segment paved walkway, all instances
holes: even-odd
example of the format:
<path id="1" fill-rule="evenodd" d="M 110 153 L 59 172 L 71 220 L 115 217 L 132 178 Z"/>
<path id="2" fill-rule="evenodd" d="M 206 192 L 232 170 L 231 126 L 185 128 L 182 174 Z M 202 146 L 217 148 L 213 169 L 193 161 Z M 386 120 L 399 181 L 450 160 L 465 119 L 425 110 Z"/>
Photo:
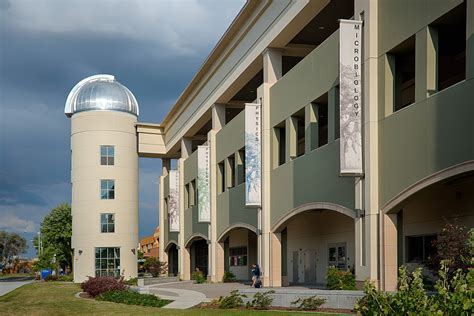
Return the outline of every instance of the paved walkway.
<path id="1" fill-rule="evenodd" d="M 25 277 L 27 278 L 12 278 L 0 279 L 0 296 L 2 296 L 26 284 L 34 282 L 35 281 L 31 278 Z"/>
<path id="2" fill-rule="evenodd" d="M 173 302 L 162 308 L 183 309 L 190 308 L 202 302 L 207 302 L 213 299 L 222 296 L 227 296 L 233 289 L 250 288 L 250 286 L 239 283 L 214 283 L 196 284 L 192 281 L 182 281 L 180 282 L 176 282 L 159 284 L 142 287 L 140 288 L 140 292 L 154 294 L 164 299 L 174 300 Z"/>

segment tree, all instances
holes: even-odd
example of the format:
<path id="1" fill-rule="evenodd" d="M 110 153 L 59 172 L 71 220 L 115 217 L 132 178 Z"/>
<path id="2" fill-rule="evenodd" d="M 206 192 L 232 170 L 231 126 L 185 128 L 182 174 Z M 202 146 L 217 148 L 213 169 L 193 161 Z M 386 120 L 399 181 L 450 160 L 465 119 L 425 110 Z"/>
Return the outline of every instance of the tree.
<path id="1" fill-rule="evenodd" d="M 40 230 L 43 248 L 39 256 L 39 260 L 37 267 L 41 268 L 50 267 L 55 254 L 56 256 L 56 264 L 62 267 L 72 267 L 72 254 L 71 247 L 72 225 L 72 221 L 71 208 L 69 204 L 65 203 L 59 205 L 52 209 L 50 213 L 44 217 Z M 37 250 L 39 253 L 39 249 L 37 246 Z M 39 242 L 35 241 L 36 245 Z"/>
<path id="2" fill-rule="evenodd" d="M 155 277 L 157 277 L 161 275 L 166 273 L 168 268 L 166 263 L 162 262 L 158 259 L 154 257 L 149 257 L 147 258 L 146 258 L 143 266 L 146 271 L 146 272 L 150 273 Z"/>
<path id="3" fill-rule="evenodd" d="M 15 233 L 11 233 L 4 231 L 0 231 L 0 262 L 4 265 L 13 263 L 14 258 L 23 253 L 25 253 L 28 247 L 27 242 L 24 238 L 19 235 Z"/>

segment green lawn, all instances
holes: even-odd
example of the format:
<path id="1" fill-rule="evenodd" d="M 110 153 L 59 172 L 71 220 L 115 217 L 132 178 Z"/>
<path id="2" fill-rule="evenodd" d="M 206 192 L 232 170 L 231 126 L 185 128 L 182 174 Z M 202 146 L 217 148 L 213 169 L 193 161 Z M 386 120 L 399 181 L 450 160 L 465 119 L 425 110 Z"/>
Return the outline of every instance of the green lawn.
<path id="1" fill-rule="evenodd" d="M 217 310 L 199 310 L 195 309 L 187 310 L 175 310 L 135 306 L 77 298 L 73 295 L 81 290 L 79 286 L 71 283 L 51 282 L 36 282 L 22 287 L 11 292 L 4 296 L 0 297 L 0 314 L 3 315 L 75 315 L 85 314 L 90 315 L 108 315 L 112 314 L 121 315 L 128 315 L 132 314 L 145 315 L 216 315 L 270 315 L 270 313 L 275 313 L 281 315 L 302 315 L 302 313 L 294 312 L 257 311 Z"/>
<path id="2" fill-rule="evenodd" d="M 36 275 L 33 273 L 17 273 L 15 274 L 0 274 L 0 279 L 3 279 L 13 277 L 25 277 L 32 276 Z"/>

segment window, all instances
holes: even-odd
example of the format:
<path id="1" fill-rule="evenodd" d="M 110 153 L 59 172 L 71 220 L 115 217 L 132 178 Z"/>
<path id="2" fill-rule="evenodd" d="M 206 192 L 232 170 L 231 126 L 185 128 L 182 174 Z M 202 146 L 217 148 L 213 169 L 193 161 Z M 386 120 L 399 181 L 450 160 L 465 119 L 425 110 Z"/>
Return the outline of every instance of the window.
<path id="1" fill-rule="evenodd" d="M 120 248 L 116 247 L 113 248 L 99 247 L 95 249 L 95 270 L 96 276 L 112 276 L 116 278 L 120 277 Z"/>
<path id="2" fill-rule="evenodd" d="M 185 205 L 185 209 L 189 208 L 190 206 L 190 188 L 189 184 L 186 184 L 185 187 L 185 198 L 184 196 L 185 202 L 184 200 Z"/>
<path id="3" fill-rule="evenodd" d="M 328 264 L 329 266 L 333 266 L 339 269 L 340 270 L 347 270 L 346 244 L 347 243 L 338 243 L 336 244 L 329 244 L 328 247 Z"/>
<path id="4" fill-rule="evenodd" d="M 436 254 L 436 249 L 433 244 L 434 241 L 438 239 L 436 235 L 423 235 L 421 236 L 406 236 L 407 254 L 407 262 L 425 263 L 427 260 L 429 258 Z"/>
<path id="5" fill-rule="evenodd" d="M 301 110 L 295 115 L 297 120 L 297 131 L 296 129 L 297 135 L 297 142 L 296 146 L 297 152 L 296 151 L 297 157 L 301 156 L 305 154 L 305 110 L 304 108 Z"/>
<path id="6" fill-rule="evenodd" d="M 101 146 L 100 147 L 100 157 L 101 165 L 114 165 L 114 146 L 107 145 L 103 145 Z"/>
<path id="7" fill-rule="evenodd" d="M 196 180 L 192 180 L 190 183 L 190 196 L 189 200 L 190 206 L 191 207 L 195 205 L 196 205 L 197 197 L 197 193 Z"/>
<path id="8" fill-rule="evenodd" d="M 233 154 L 232 156 L 228 157 L 228 166 L 229 182 L 227 186 L 229 188 L 233 188 L 235 185 L 235 179 L 236 175 L 235 170 L 235 158 Z"/>
<path id="9" fill-rule="evenodd" d="M 438 56 L 438 91 L 442 90 L 466 78 L 466 2 L 463 3 L 438 19 L 431 26 L 437 34 Z"/>
<path id="10" fill-rule="evenodd" d="M 226 188 L 225 181 L 225 169 L 224 162 L 220 162 L 219 164 L 218 162 L 218 172 L 219 182 L 218 180 L 219 186 L 219 193 L 221 193 L 225 192 Z"/>
<path id="11" fill-rule="evenodd" d="M 247 264 L 247 247 L 245 246 L 243 247 L 239 247 L 229 248 L 229 262 L 230 266 L 246 266 Z"/>
<path id="12" fill-rule="evenodd" d="M 238 160 L 237 167 L 237 177 L 238 185 L 244 183 L 245 181 L 245 148 L 243 148 L 239 150 L 237 156 Z"/>
<path id="13" fill-rule="evenodd" d="M 113 180 L 101 180 L 101 199 L 114 199 L 115 195 L 115 181 Z"/>
<path id="14" fill-rule="evenodd" d="M 414 35 L 400 44 L 389 52 L 389 59 L 391 60 L 391 64 L 394 65 L 394 70 L 392 67 L 392 76 L 394 83 L 394 111 L 398 111 L 415 102 L 415 37 Z"/>
<path id="15" fill-rule="evenodd" d="M 111 213 L 105 213 L 101 214 L 101 232 L 104 233 L 114 233 L 115 231 L 115 215 Z"/>
<path id="16" fill-rule="evenodd" d="M 318 147 L 320 147 L 328 143 L 328 106 L 327 102 L 325 103 L 318 103 L 317 106 L 317 114 L 318 120 L 317 118 L 318 126 Z M 327 99 L 327 95 L 326 93 L 326 97 Z"/>
<path id="17" fill-rule="evenodd" d="M 279 166 L 285 163 L 286 159 L 286 131 L 285 120 L 278 125 L 274 128 L 277 149 L 276 156 L 277 166 Z"/>

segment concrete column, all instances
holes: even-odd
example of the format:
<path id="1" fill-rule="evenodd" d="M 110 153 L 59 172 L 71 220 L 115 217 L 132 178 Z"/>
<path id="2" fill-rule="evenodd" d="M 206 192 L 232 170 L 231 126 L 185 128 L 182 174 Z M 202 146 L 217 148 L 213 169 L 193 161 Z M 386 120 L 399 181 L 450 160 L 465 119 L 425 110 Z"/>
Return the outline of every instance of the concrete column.
<path id="1" fill-rule="evenodd" d="M 397 289 L 398 264 L 397 251 L 398 253 L 397 238 L 397 214 L 384 214 L 382 219 L 383 223 L 382 231 L 383 237 L 383 276 L 384 274 L 382 288 L 387 291 L 393 291 Z"/>
<path id="2" fill-rule="evenodd" d="M 466 79 L 474 78 L 474 58 L 471 57 L 474 56 L 474 0 L 466 0 L 466 40 Z"/>
<path id="3" fill-rule="evenodd" d="M 165 210 L 164 195 L 164 177 L 163 175 L 159 177 L 159 216 L 160 229 L 159 238 L 159 260 L 163 262 L 168 262 L 167 254 L 164 250 L 165 245 L 164 242 L 165 230 L 164 232 L 165 222 L 165 218 L 164 214 Z"/>
<path id="4" fill-rule="evenodd" d="M 378 180 L 379 176 L 378 171 L 378 123 L 379 119 L 378 104 L 378 86 L 379 82 L 378 63 L 378 7 L 379 1 L 355 0 L 355 17 L 363 20 L 363 37 L 364 41 L 363 46 L 362 57 L 363 99 L 362 103 L 364 166 L 364 177 L 359 179 L 360 183 L 355 183 L 354 188 L 354 194 L 360 197 L 361 201 L 360 206 L 365 212 L 365 216 L 363 220 L 364 225 L 359 228 L 364 231 L 365 239 L 363 237 L 359 242 L 365 242 L 365 261 L 358 260 L 359 266 L 356 266 L 356 280 L 360 282 L 368 279 L 374 281 L 378 286 L 379 274 L 378 276 L 379 264 L 379 246 L 378 242 L 379 234 L 379 203 Z M 356 240 L 356 248 L 362 249 Z"/>
<path id="5" fill-rule="evenodd" d="M 224 242 L 216 242 L 215 251 L 215 275 L 213 280 L 211 281 L 216 282 L 221 282 L 224 275 L 225 267 L 225 260 L 227 260 L 227 258 L 225 258 L 224 247 Z"/>
<path id="6" fill-rule="evenodd" d="M 311 103 L 305 106 L 305 153 L 308 153 L 312 150 L 318 147 L 319 134 L 318 125 L 318 109 L 316 104 Z"/>
<path id="7" fill-rule="evenodd" d="M 297 136 L 298 122 L 296 117 L 290 116 L 290 117 L 286 119 L 285 123 L 286 131 L 286 160 L 287 162 L 292 160 L 297 157 Z"/>
<path id="8" fill-rule="evenodd" d="M 270 94 L 270 87 L 282 76 L 282 59 L 280 50 L 272 49 L 266 49 L 263 54 L 263 66 L 264 82 L 257 90 L 257 99 L 261 101 L 262 107 L 262 208 L 258 211 L 260 215 L 259 222 L 260 224 L 258 228 L 261 233 L 258 236 L 258 254 L 259 262 L 263 275 L 262 279 L 264 285 L 268 285 L 270 280 L 270 239 L 271 227 L 270 212 L 271 208 L 270 201 L 270 192 L 271 188 L 270 177 L 270 173 L 272 169 L 271 160 L 271 152 L 272 128 L 270 121 L 270 109 L 271 105 Z"/>
<path id="9" fill-rule="evenodd" d="M 214 122 L 215 115 L 213 114 L 213 126 L 217 127 L 208 132 L 208 138 L 210 149 L 210 194 L 211 198 L 210 202 L 211 208 L 211 219 L 209 233 L 210 246 L 209 261 L 211 269 L 210 269 L 209 273 L 211 277 L 211 282 L 218 282 L 223 278 L 219 269 L 218 269 L 221 258 L 219 256 L 219 246 L 217 242 L 217 207 L 218 183 L 218 171 L 217 160 L 216 135 L 218 130 L 224 126 Z M 215 111 L 216 106 L 214 106 L 213 113 Z"/>
<path id="10" fill-rule="evenodd" d="M 225 126 L 226 120 L 226 105 L 222 104 L 214 104 L 212 108 L 212 130 L 213 130 L 217 132 Z"/>
<path id="11" fill-rule="evenodd" d="M 191 280 L 191 253 L 190 248 L 187 248 L 183 247 L 183 268 L 181 272 L 181 279 L 187 281 L 187 280 Z"/>
<path id="12" fill-rule="evenodd" d="M 167 176 L 169 174 L 169 170 L 171 170 L 171 160 L 168 158 L 162 158 L 162 176 Z"/>
<path id="13" fill-rule="evenodd" d="M 335 123 L 337 110 L 336 112 L 336 106 L 339 106 L 339 104 L 336 104 L 336 89 L 337 88 L 333 87 L 328 91 L 328 143 L 335 141 L 336 137 L 336 125 Z"/>
<path id="14" fill-rule="evenodd" d="M 270 233 L 271 239 L 270 263 L 270 287 L 282 287 L 282 270 L 281 263 L 282 259 L 281 238 L 281 233 Z"/>
<path id="15" fill-rule="evenodd" d="M 178 161 L 178 169 L 180 173 L 179 182 L 179 201 L 180 223 L 180 231 L 178 239 L 179 246 L 178 253 L 178 262 L 179 266 L 178 268 L 181 280 L 190 280 L 189 270 L 190 272 L 190 265 L 189 254 L 184 246 L 185 242 L 184 237 L 184 218 L 185 202 L 184 195 L 185 197 L 184 182 L 184 158 L 180 158 Z"/>
<path id="16" fill-rule="evenodd" d="M 181 141 L 181 158 L 185 159 L 189 157 L 192 153 L 192 140 L 188 138 L 182 138 Z"/>
<path id="17" fill-rule="evenodd" d="M 416 33 L 415 66 L 415 102 L 421 101 L 437 91 L 437 36 L 437 32 L 436 28 L 430 27 L 428 26 Z"/>

